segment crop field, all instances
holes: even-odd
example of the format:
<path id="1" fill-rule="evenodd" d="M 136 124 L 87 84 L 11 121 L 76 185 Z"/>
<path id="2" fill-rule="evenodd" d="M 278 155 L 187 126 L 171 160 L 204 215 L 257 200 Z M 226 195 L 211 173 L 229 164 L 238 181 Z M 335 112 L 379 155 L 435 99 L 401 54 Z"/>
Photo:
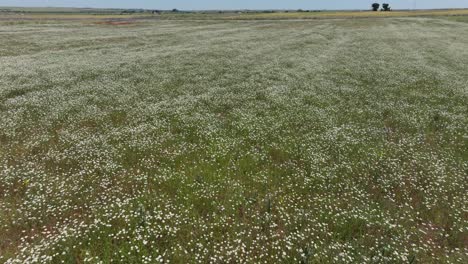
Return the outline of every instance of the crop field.
<path id="1" fill-rule="evenodd" d="M 286 20 L 333 19 L 356 18 L 373 18 L 418 17 L 427 17 L 434 18 L 438 17 L 449 18 L 466 18 L 468 15 L 468 9 L 425 10 L 409 11 L 411 10 L 398 10 L 390 12 L 375 12 L 363 10 L 351 11 L 329 11 L 325 10 L 307 11 L 288 11 L 284 10 L 268 11 L 215 11 L 181 12 L 162 11 L 158 14 L 152 14 L 150 10 L 99 9 L 56 8 L 0 8 L 0 21 L 19 21 L 23 22 L 27 21 L 35 23 L 47 21 L 68 21 L 79 20 L 83 21 L 110 20 L 138 20 L 142 19 L 153 20 L 235 20 Z"/>
<path id="2" fill-rule="evenodd" d="M 382 12 L 364 11 L 360 10 L 356 11 L 297 11 L 255 12 L 240 12 L 230 13 L 228 12 L 220 14 L 212 13 L 165 13 L 159 18 L 166 19 L 198 19 L 202 20 L 206 19 L 243 20 L 278 20 L 301 19 L 349 18 L 377 18 L 400 17 L 431 17 L 448 16 L 453 17 L 468 16 L 468 9 L 448 9 L 446 10 L 421 10 L 415 11 L 403 10 L 388 12 Z"/>
<path id="3" fill-rule="evenodd" d="M 468 20 L 440 17 L 290 20 L 277 21 L 169 20 L 141 19 L 118 23 L 50 20 L 39 23 L 19 21 L 0 21 L 0 263 L 416 263 L 468 263 Z"/>

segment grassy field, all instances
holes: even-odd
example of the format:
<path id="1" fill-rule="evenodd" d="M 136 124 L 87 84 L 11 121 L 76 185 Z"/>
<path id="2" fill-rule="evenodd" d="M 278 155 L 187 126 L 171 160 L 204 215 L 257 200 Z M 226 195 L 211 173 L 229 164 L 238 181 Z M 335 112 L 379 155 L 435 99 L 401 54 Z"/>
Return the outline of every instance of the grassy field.
<path id="1" fill-rule="evenodd" d="M 54 21 L 40 23 L 0 22 L 0 262 L 19 263 L 468 263 L 468 210 L 467 206 L 468 140 L 468 23 L 461 18 L 392 18 L 291 20 L 287 21 L 255 21 L 137 20 L 122 24 Z"/>
<path id="2" fill-rule="evenodd" d="M 159 14 L 153 14 L 148 10 L 132 10 L 136 13 L 127 13 L 131 10 L 117 9 L 89 9 L 67 8 L 0 8 L 0 20 L 29 21 L 68 20 L 92 21 L 106 19 L 146 19 L 169 20 L 277 20 L 322 19 L 367 18 L 415 17 L 468 17 L 468 9 L 427 10 L 418 10 L 414 11 L 406 10 L 400 10 L 389 12 L 355 11 L 301 11 L 213 11 L 175 12 L 167 11 L 163 11 Z"/>
<path id="3" fill-rule="evenodd" d="M 359 11 L 321 11 L 299 12 L 295 11 L 281 12 L 247 12 L 223 13 L 219 14 L 213 13 L 166 13 L 161 16 L 162 19 L 213 19 L 236 20 L 273 20 L 306 19 L 319 19 L 332 18 L 336 19 L 343 18 L 378 18 L 401 17 L 427 17 L 450 16 L 468 16 L 468 9 L 454 9 L 452 10 L 422 10 L 412 11 L 406 10 L 387 12 Z"/>

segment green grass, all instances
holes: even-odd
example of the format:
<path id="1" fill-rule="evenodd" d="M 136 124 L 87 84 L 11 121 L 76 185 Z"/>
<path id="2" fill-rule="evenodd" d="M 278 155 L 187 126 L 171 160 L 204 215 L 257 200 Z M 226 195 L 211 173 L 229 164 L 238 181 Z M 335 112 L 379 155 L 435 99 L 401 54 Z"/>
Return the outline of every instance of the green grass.
<path id="1" fill-rule="evenodd" d="M 291 20 L 285 21 L 160 20 L 142 19 L 123 25 L 85 23 L 75 21 L 49 20 L 38 23 L 0 23 L 0 262 L 13 263 L 153 263 L 157 262 L 190 263 L 467 263 L 467 211 L 468 85 L 467 23 L 447 17 L 391 18 Z"/>

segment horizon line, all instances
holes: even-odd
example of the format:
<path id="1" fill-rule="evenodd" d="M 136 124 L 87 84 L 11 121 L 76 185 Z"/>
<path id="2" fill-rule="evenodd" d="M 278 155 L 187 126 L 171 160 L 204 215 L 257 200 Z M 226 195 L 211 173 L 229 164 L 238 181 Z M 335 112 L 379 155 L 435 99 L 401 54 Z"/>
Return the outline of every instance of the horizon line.
<path id="1" fill-rule="evenodd" d="M 144 8 L 133 7 L 129 8 L 117 7 L 82 7 L 76 6 L 72 7 L 60 6 L 0 6 L 0 10 L 2 8 L 32 8 L 55 9 L 53 8 L 62 9 L 83 9 L 106 10 L 153 10 L 168 11 L 172 11 L 173 9 Z M 306 11 L 373 11 L 370 9 L 303 9 L 299 8 L 295 9 L 179 9 L 175 7 L 178 11 L 297 11 L 301 10 Z M 468 7 L 461 8 L 420 8 L 412 9 L 414 8 L 398 9 L 393 9 L 393 11 L 408 11 L 423 10 L 461 10 L 468 9 Z"/>

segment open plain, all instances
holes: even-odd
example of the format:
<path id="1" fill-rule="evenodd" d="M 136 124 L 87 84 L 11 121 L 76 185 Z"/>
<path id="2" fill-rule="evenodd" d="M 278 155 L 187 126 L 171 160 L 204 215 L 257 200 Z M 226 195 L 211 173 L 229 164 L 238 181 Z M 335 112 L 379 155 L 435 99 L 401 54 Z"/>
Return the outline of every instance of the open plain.
<path id="1" fill-rule="evenodd" d="M 468 160 L 468 19 L 464 17 L 392 17 L 262 21 L 239 20 L 226 17 L 230 20 L 152 19 L 102 20 L 24 19 L 0 19 L 0 262 L 21 263 L 468 263 L 467 182 Z"/>

